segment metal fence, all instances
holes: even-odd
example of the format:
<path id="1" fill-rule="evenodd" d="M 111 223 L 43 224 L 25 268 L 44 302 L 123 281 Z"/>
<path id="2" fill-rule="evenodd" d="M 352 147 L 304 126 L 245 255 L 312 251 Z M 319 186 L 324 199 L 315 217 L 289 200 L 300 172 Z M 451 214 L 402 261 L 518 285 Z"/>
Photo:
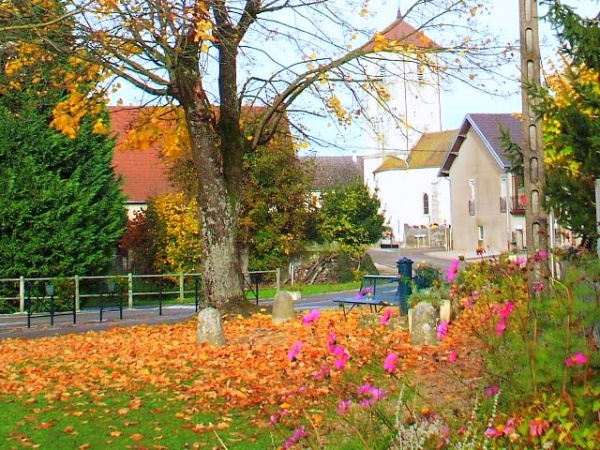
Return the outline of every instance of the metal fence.
<path id="1" fill-rule="evenodd" d="M 118 311 L 121 320 L 123 316 L 123 309 L 150 306 L 158 307 L 158 311 L 161 316 L 164 303 L 195 303 L 196 311 L 204 303 L 200 293 L 200 273 L 182 273 L 178 274 L 144 275 L 79 276 L 56 278 L 29 278 L 23 277 L 8 279 L 0 279 L 0 313 L 27 313 L 27 327 L 31 325 L 31 318 L 48 317 L 52 326 L 56 316 L 71 315 L 74 324 L 77 319 L 77 312 L 84 310 L 98 310 L 100 322 L 105 311 Z M 279 291 L 280 281 L 280 270 L 247 272 L 243 274 L 246 297 L 254 300 L 258 303 L 260 287 L 272 286 Z"/>

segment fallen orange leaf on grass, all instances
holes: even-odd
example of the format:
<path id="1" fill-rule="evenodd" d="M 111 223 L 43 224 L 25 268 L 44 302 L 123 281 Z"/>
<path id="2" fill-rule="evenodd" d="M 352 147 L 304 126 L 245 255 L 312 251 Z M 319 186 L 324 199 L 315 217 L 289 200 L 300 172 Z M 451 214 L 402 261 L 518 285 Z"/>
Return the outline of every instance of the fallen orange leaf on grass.
<path id="1" fill-rule="evenodd" d="M 143 439 L 144 439 L 144 435 L 143 435 L 139 433 L 135 433 L 130 436 L 131 441 L 132 440 L 135 441 L 139 441 Z"/>

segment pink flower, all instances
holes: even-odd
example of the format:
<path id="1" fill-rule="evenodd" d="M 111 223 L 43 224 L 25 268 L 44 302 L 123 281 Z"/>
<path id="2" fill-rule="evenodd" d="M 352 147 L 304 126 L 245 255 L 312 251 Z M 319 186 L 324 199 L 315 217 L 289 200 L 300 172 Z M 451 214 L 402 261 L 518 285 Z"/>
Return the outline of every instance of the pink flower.
<path id="1" fill-rule="evenodd" d="M 387 325 L 390 319 L 392 314 L 392 310 L 390 309 L 386 309 L 383 313 L 382 317 L 380 319 L 380 323 L 384 325 Z"/>
<path id="2" fill-rule="evenodd" d="M 390 373 L 393 373 L 397 367 L 399 357 L 397 353 L 390 353 L 386 358 L 384 363 L 383 366 L 384 370 L 385 370 Z"/>
<path id="3" fill-rule="evenodd" d="M 549 427 L 549 423 L 545 420 L 539 417 L 537 417 L 529 422 L 529 432 L 532 437 L 538 436 L 542 436 Z"/>
<path id="4" fill-rule="evenodd" d="M 371 406 L 378 401 L 385 397 L 385 393 L 382 389 L 374 387 L 369 383 L 365 383 L 365 384 L 359 387 L 359 394 L 367 397 L 362 399 L 359 403 L 361 406 L 366 407 Z"/>
<path id="5" fill-rule="evenodd" d="M 448 361 L 453 363 L 454 362 L 458 359 L 458 354 L 457 350 L 452 350 L 449 355 L 448 357 Z"/>
<path id="6" fill-rule="evenodd" d="M 454 259 L 451 264 L 451 267 L 447 269 L 446 276 L 447 281 L 451 283 L 452 282 L 454 281 L 458 272 L 460 261 L 459 259 Z"/>
<path id="7" fill-rule="evenodd" d="M 319 310 L 315 309 L 313 309 L 310 313 L 306 314 L 302 319 L 302 323 L 304 326 L 308 326 L 315 322 L 319 319 L 320 315 L 321 314 Z"/>
<path id="8" fill-rule="evenodd" d="M 496 385 L 494 385 L 489 387 L 484 390 L 484 394 L 489 397 L 496 395 L 500 390 L 500 388 Z"/>
<path id="9" fill-rule="evenodd" d="M 289 449 L 293 447 L 299 440 L 307 436 L 308 434 L 306 430 L 304 425 L 302 425 L 297 429 L 295 430 L 291 437 L 286 440 L 282 445 L 281 449 Z"/>
<path id="10" fill-rule="evenodd" d="M 536 292 L 541 292 L 544 288 L 544 286 L 542 282 L 535 282 L 533 285 L 533 291 Z"/>
<path id="11" fill-rule="evenodd" d="M 373 293 L 374 291 L 373 287 L 369 286 L 366 287 L 361 289 L 357 295 L 356 294 L 355 299 L 360 300 L 360 299 Z"/>
<path id="12" fill-rule="evenodd" d="M 302 341 L 298 341 L 293 344 L 288 354 L 288 360 L 289 358 L 292 362 L 293 361 L 297 358 L 299 352 L 303 345 Z"/>
<path id="13" fill-rule="evenodd" d="M 548 257 L 548 253 L 546 251 L 542 250 L 538 252 L 538 255 L 541 260 L 546 260 Z"/>
<path id="14" fill-rule="evenodd" d="M 496 428 L 489 428 L 485 430 L 484 435 L 487 437 L 497 438 L 502 436 L 503 435 L 502 431 L 501 431 Z"/>
<path id="15" fill-rule="evenodd" d="M 520 256 L 522 257 L 517 257 L 514 262 L 515 265 L 519 267 L 524 266 L 527 264 L 527 259 L 528 258 Z"/>
<path id="16" fill-rule="evenodd" d="M 448 325 L 449 325 L 447 321 L 443 321 L 438 325 L 437 330 L 437 338 L 441 340 L 445 338 L 447 334 L 448 330 Z"/>
<path id="17" fill-rule="evenodd" d="M 515 304 L 514 303 L 509 301 L 509 302 L 504 303 L 501 307 L 497 307 L 497 311 L 499 315 L 502 319 L 504 319 L 508 318 L 514 309 L 515 308 Z"/>
<path id="18" fill-rule="evenodd" d="M 497 322 L 495 329 L 496 327 L 497 336 L 502 336 L 506 328 L 506 320 L 503 318 Z"/>
<path id="19" fill-rule="evenodd" d="M 334 362 L 334 367 L 338 370 L 342 370 L 345 366 L 347 362 L 350 358 L 350 356 L 346 350 L 346 349 L 340 346 L 335 346 L 334 353 L 335 354 L 337 358 Z"/>
<path id="20" fill-rule="evenodd" d="M 583 365 L 588 363 L 589 359 L 586 355 L 580 352 L 578 352 L 565 360 L 564 362 L 566 366 L 570 367 L 576 365 Z"/>
<path id="21" fill-rule="evenodd" d="M 326 379 L 330 377 L 331 373 L 329 366 L 325 365 L 323 365 L 321 369 L 313 373 L 313 379 L 316 381 L 321 381 Z"/>
<path id="22" fill-rule="evenodd" d="M 370 383 L 365 383 L 359 387 L 359 394 L 366 394 L 370 392 L 373 387 Z"/>
<path id="23" fill-rule="evenodd" d="M 343 400 L 338 403 L 337 413 L 340 415 L 345 415 L 352 404 L 352 402 L 351 400 L 343 401 Z"/>

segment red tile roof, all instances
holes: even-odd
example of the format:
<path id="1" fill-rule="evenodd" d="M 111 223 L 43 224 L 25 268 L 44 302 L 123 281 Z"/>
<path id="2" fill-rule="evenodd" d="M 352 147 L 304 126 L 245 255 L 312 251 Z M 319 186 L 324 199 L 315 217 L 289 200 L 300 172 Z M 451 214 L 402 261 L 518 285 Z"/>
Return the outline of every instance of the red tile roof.
<path id="1" fill-rule="evenodd" d="M 420 48 L 428 48 L 430 49 L 439 48 L 439 45 L 429 38 L 425 34 L 422 30 L 418 30 L 410 24 L 399 14 L 396 20 L 395 20 L 379 34 L 385 37 L 387 41 L 396 41 L 397 45 L 409 47 L 408 46 Z M 372 50 L 375 44 L 374 40 L 371 40 L 367 45 L 367 50 Z"/>
<path id="2" fill-rule="evenodd" d="M 123 148 L 123 143 L 127 132 L 131 127 L 142 107 L 112 106 L 109 110 L 111 126 L 114 131 L 117 142 L 113 158 L 113 166 L 117 175 L 123 179 L 122 190 L 127 197 L 129 203 L 147 203 L 150 198 L 163 194 L 177 191 L 176 187 L 170 184 L 167 178 L 167 170 L 164 162 L 161 158 L 159 148 L 153 147 L 142 151 Z"/>

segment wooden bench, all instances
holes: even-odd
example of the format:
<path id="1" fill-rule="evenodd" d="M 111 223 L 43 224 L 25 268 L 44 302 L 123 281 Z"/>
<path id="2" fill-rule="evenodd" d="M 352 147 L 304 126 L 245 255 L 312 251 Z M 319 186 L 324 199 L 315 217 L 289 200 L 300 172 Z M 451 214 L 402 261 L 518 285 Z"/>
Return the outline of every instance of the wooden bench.
<path id="1" fill-rule="evenodd" d="M 391 275 L 365 275 L 362 279 L 359 291 L 354 297 L 334 298 L 333 302 L 339 304 L 343 310 L 344 318 L 346 318 L 348 313 L 357 306 L 368 305 L 371 312 L 379 312 L 383 307 L 391 305 L 399 305 L 400 301 L 399 293 L 400 291 L 399 287 L 400 277 Z M 346 310 L 346 305 L 350 306 Z"/>

